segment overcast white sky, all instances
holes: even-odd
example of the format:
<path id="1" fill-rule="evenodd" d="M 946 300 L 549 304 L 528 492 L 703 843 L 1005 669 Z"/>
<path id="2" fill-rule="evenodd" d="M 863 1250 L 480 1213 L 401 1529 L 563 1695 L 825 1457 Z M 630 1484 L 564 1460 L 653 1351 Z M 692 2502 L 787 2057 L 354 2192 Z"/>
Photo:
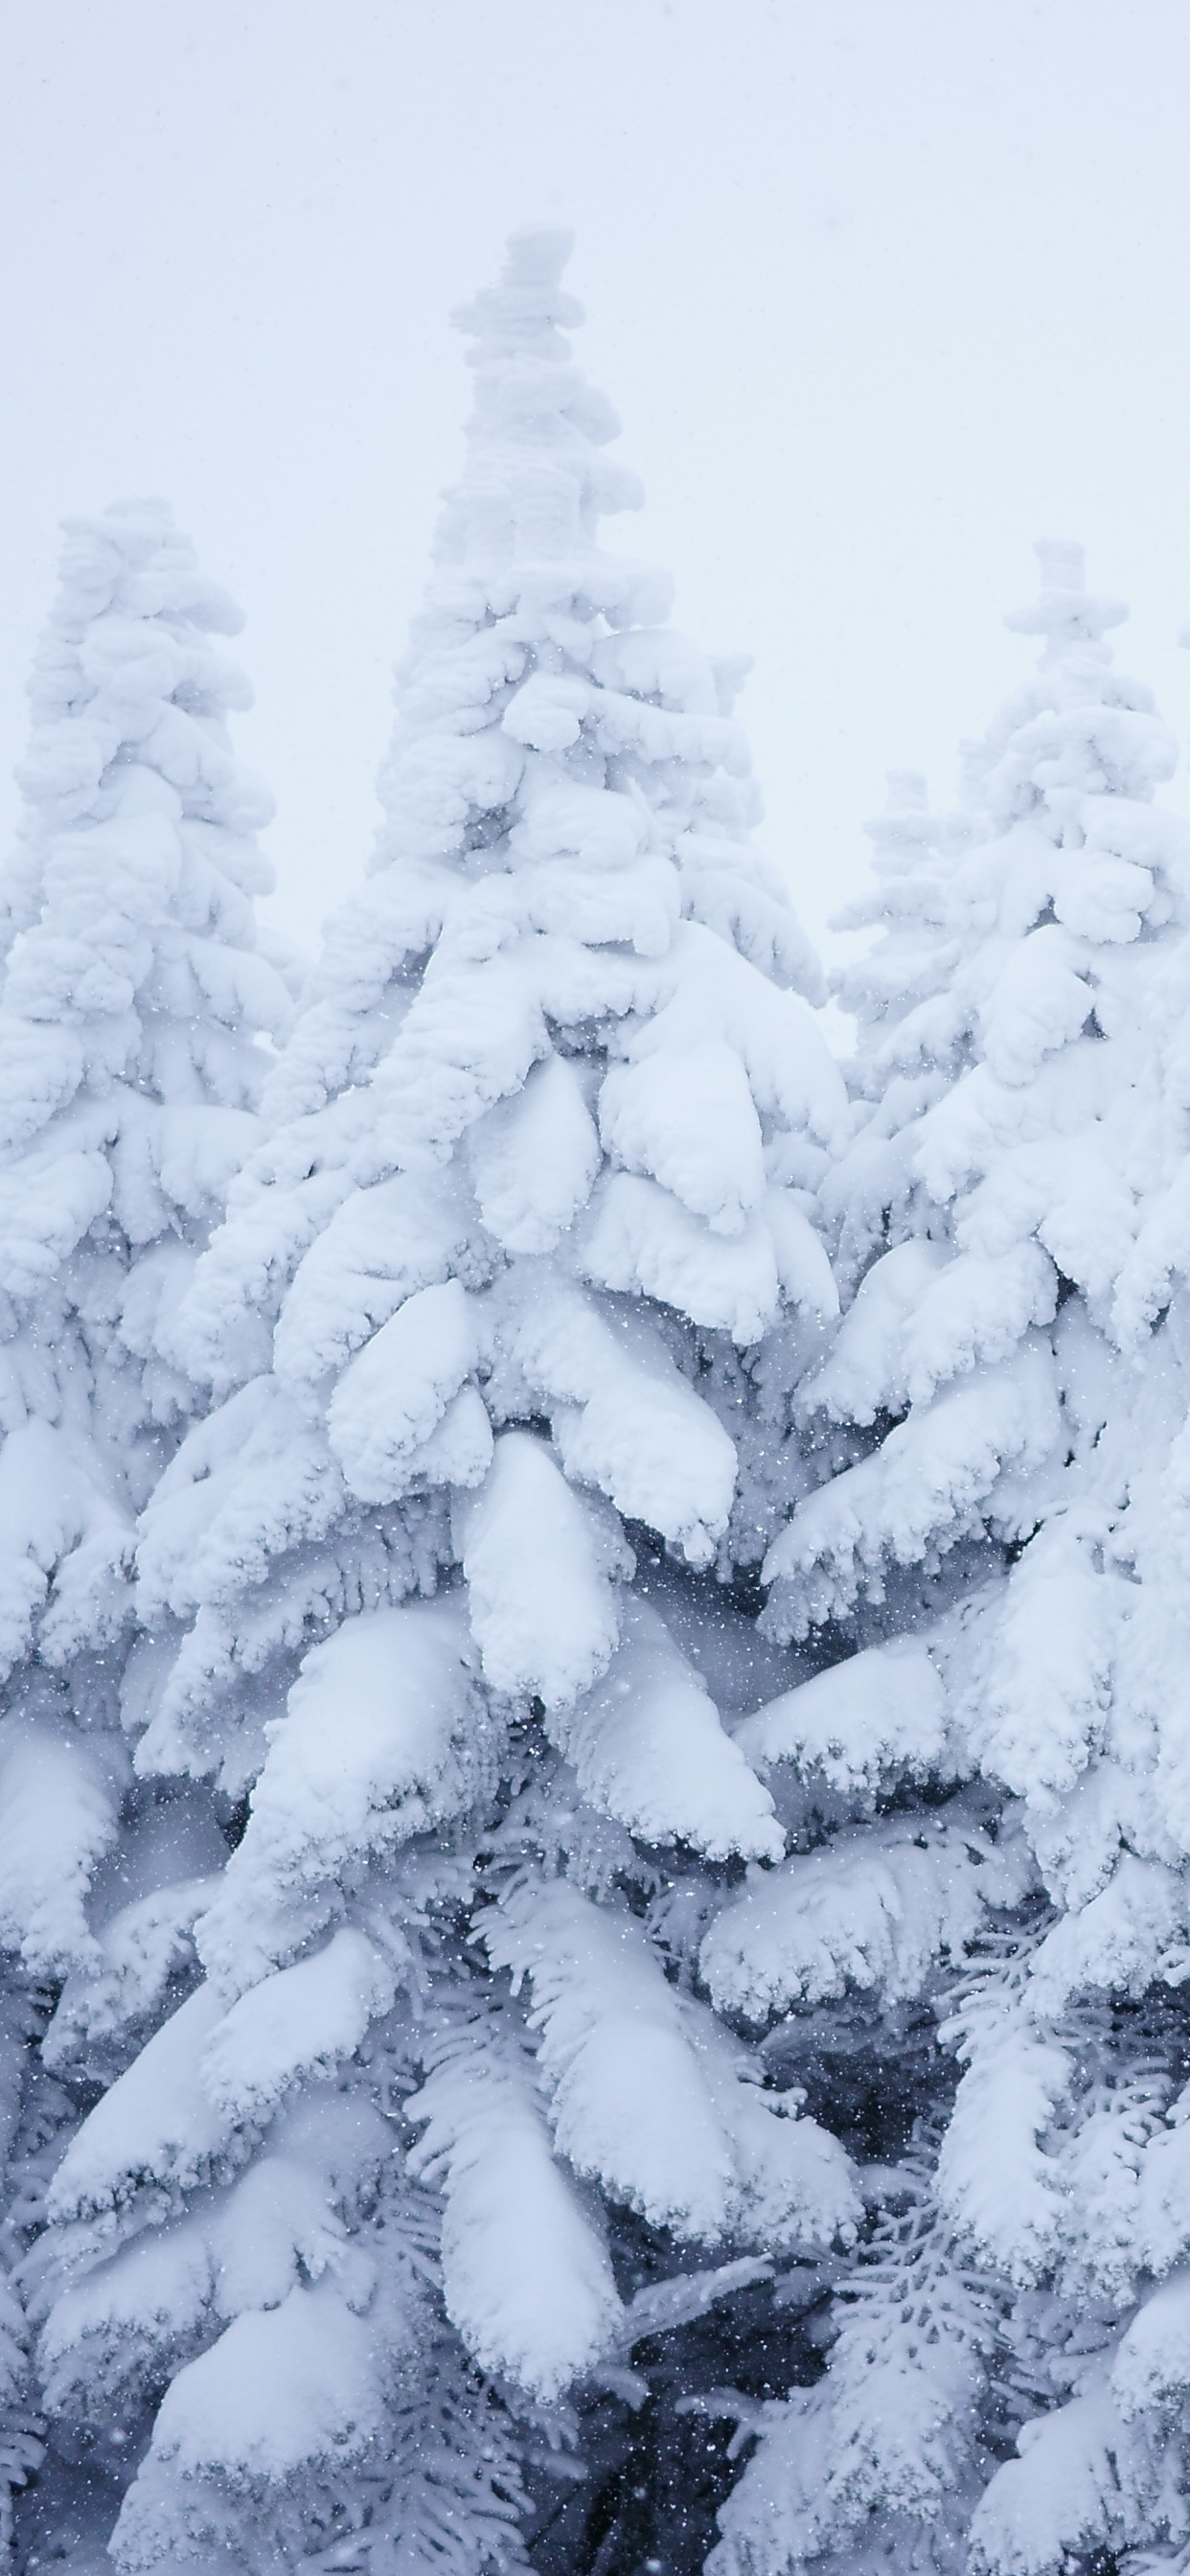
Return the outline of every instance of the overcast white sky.
<path id="1" fill-rule="evenodd" d="M 1175 642 L 1190 613 L 1190 344 L 1185 303 L 1190 216 L 1190 8 L 1185 0 L 516 0 L 4 0 L 0 10 L 3 418 L 0 422 L 0 794 L 10 829 L 29 655 L 52 589 L 58 518 L 131 492 L 162 491 L 248 614 L 242 649 L 258 698 L 237 739 L 275 790 L 276 915 L 306 938 L 363 867 L 375 825 L 372 781 L 388 726 L 389 666 L 418 599 L 439 488 L 455 474 L 468 384 L 448 309 L 495 271 L 505 230 L 543 214 L 578 227 L 572 282 L 589 310 L 579 355 L 619 408 L 649 503 L 607 536 L 677 572 L 679 622 L 714 649 L 750 649 L 758 666 L 742 704 L 767 802 L 766 836 L 816 933 L 865 866 L 861 821 L 880 804 L 888 766 L 925 766 L 940 802 L 955 792 L 957 747 L 1029 665 L 1000 619 L 1033 590 L 1032 537 L 1081 536 L 1097 582 L 1133 602 L 1120 656 L 1151 682 L 1181 739 L 1190 728 L 1190 659 Z"/>

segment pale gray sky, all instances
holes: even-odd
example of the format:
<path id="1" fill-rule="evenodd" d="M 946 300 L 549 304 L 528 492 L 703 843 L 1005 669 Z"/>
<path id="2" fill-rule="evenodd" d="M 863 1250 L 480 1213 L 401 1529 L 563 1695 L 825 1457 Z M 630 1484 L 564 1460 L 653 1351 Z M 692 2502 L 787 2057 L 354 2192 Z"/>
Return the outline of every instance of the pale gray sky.
<path id="1" fill-rule="evenodd" d="M 27 663 L 52 588 L 58 518 L 134 491 L 162 491 L 249 616 L 241 648 L 258 697 L 237 738 L 276 792 L 277 916 L 306 937 L 362 869 L 374 829 L 373 777 L 388 726 L 389 665 L 419 595 L 439 487 L 455 473 L 468 383 L 447 310 L 494 272 L 507 228 L 545 214 L 577 225 L 572 283 L 589 310 L 579 355 L 619 408 L 649 499 L 642 518 L 609 523 L 608 540 L 668 562 L 678 577 L 678 621 L 714 649 L 750 649 L 758 665 L 743 702 L 769 812 L 765 835 L 816 934 L 865 866 L 861 819 L 879 805 L 887 766 L 925 766 L 940 800 L 954 793 L 958 737 L 980 729 L 1030 656 L 999 622 L 1032 589 L 1035 534 L 1081 536 L 1097 581 L 1134 604 L 1120 657 L 1152 682 L 1180 738 L 1190 729 L 1190 660 L 1175 644 L 1190 611 L 1190 368 L 1185 279 L 1190 232 L 1190 13 L 1185 0 L 505 0 L 4 0 L 0 13 L 0 187 L 8 252 L 0 296 L 5 391 L 0 439 L 0 793 L 9 830 Z"/>

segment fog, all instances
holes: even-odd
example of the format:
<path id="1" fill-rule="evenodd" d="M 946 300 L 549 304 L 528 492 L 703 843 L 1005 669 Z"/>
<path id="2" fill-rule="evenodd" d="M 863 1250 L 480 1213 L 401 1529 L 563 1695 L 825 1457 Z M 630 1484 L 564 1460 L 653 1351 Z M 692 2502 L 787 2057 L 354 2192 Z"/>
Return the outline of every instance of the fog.
<path id="1" fill-rule="evenodd" d="M 750 650 L 757 666 L 742 703 L 768 808 L 765 835 L 817 936 L 866 865 L 861 821 L 879 805 L 888 766 L 924 766 L 940 802 L 955 793 L 957 747 L 1029 665 L 1001 618 L 1032 591 L 1035 535 L 1082 537 L 1093 580 L 1133 603 L 1120 657 L 1149 681 L 1181 737 L 1190 721 L 1190 661 L 1176 645 L 1190 606 L 1190 377 L 1182 281 L 1190 222 L 1190 17 L 1179 0 L 1124 11 L 1107 0 L 998 0 L 991 10 L 927 0 L 607 0 L 583 12 L 546 0 L 167 0 L 10 0 L 0 22 L 0 158 L 8 255 L 2 289 L 4 634 L 0 643 L 0 780 L 11 830 L 28 661 L 52 588 L 58 520 L 129 492 L 162 491 L 248 615 L 242 651 L 258 697 L 238 740 L 277 795 L 275 915 L 306 939 L 367 861 L 394 656 L 419 597 L 439 489 L 454 473 L 469 388 L 448 310 L 496 270 L 506 229 L 544 214 L 577 227 L 571 282 L 588 310 L 580 358 L 616 404 L 648 504 L 606 536 L 677 573 L 679 622 L 713 648 Z"/>

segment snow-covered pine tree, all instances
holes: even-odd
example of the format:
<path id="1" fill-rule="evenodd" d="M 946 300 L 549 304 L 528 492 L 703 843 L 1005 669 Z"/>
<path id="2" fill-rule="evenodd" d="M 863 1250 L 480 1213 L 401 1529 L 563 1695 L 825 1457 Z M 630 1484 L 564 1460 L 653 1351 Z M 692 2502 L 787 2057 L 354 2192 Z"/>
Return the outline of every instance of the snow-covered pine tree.
<path id="1" fill-rule="evenodd" d="M 503 279 L 464 315 L 477 383 L 466 470 L 441 523 L 435 576 L 402 679 L 372 883 L 332 924 L 318 981 L 270 1088 L 271 1138 L 234 1186 L 232 1209 L 173 1325 L 173 1343 L 223 1399 L 165 1469 L 144 1524 L 141 1780 L 212 1778 L 249 1798 L 244 1835 L 196 1934 L 207 1976 L 97 2104 L 54 2176 L 41 2361 L 54 2422 L 95 2427 L 96 2459 L 139 2461 L 112 2543 L 126 2571 L 181 2555 L 214 2566 L 478 2570 L 518 2560 L 522 2482 L 574 2437 L 568 2389 L 648 2399 L 627 2364 L 782 2258 L 811 2259 L 854 2231 L 862 2208 L 849 2159 L 693 1991 L 691 1953 L 718 1882 L 783 1851 L 772 1804 L 719 1715 L 757 1702 L 798 1668 L 709 1586 L 732 1570 L 732 1518 L 771 1528 L 795 1446 L 754 1427 L 785 1402 L 775 1365 L 758 1394 L 747 1361 L 766 1333 L 780 1332 L 788 1377 L 834 1305 L 830 1269 L 807 1212 L 846 1106 L 841 1080 L 793 984 L 813 971 L 782 887 L 749 839 L 755 804 L 744 740 L 725 709 L 732 676 L 667 627 L 668 583 L 596 545 L 598 514 L 636 500 L 634 480 L 602 454 L 616 421 L 576 370 L 560 327 L 582 317 L 559 283 L 569 237 L 539 230 L 513 238 Z M 646 2531 L 650 2501 L 627 2488 L 600 2565 Z"/>
<path id="2" fill-rule="evenodd" d="M 247 701 L 244 682 L 212 639 L 240 624 L 161 504 L 139 501 L 69 525 L 58 596 L 34 667 L 22 837 L 1 885 L 4 969 L 0 993 L 0 1940 L 8 1957 L 4 2049 L 20 2058 L 43 2033 L 25 2088 L 3 2076 L 7 2252 L 18 2252 L 63 2125 L 121 2065 L 191 1966 L 190 1923 L 227 1849 L 208 1790 L 135 1780 L 120 1716 L 133 1632 L 132 1570 L 137 1517 L 202 1396 L 163 1355 L 162 1329 L 222 1208 L 228 1177 L 260 1135 L 256 1106 L 272 1051 L 293 1014 L 284 981 L 257 943 L 252 900 L 272 879 L 252 836 L 269 811 L 261 790 L 234 767 L 224 714 Z"/>
<path id="3" fill-rule="evenodd" d="M 942 2039 L 964 2068 L 949 2116 L 923 2076 L 921 2127 L 896 2199 L 838 2304 L 839 2340 L 819 2386 L 762 2414 L 759 2447 L 723 2515 L 722 2576 L 826 2564 L 966 2564 L 995 2576 L 1044 2576 L 1133 2549 L 1176 2553 L 1187 2539 L 1185 2401 L 1190 2382 L 1184 2181 L 1190 2054 L 1190 1810 L 1186 1807 L 1185 1340 L 1177 1282 L 1186 1261 L 1189 836 L 1152 801 L 1175 756 L 1146 690 L 1115 675 L 1101 637 L 1123 612 L 1085 593 L 1077 548 L 1043 547 L 1040 606 L 1013 622 L 1044 637 L 1042 668 L 971 758 L 974 840 L 939 901 L 937 861 L 925 846 L 897 914 L 933 924 L 925 977 L 897 927 L 851 987 L 867 1019 L 857 1059 L 872 1108 L 825 1192 L 858 1285 L 802 1407 L 855 1444 L 854 1462 L 801 1503 L 769 1554 L 770 1626 L 779 1636 L 820 1628 L 851 1655 L 745 1723 L 737 1738 L 771 1785 L 809 1773 L 855 1803 L 846 1829 L 729 1904 L 705 1937 L 702 1960 L 714 2000 L 749 2017 L 791 2012 L 769 2042 L 797 2070 L 821 1995 L 879 1998 L 871 2057 L 897 2051 L 896 2007 L 950 2000 Z M 990 1837 L 974 1874 L 973 1810 Z M 956 952 L 944 990 L 935 970 L 947 940 Z"/>

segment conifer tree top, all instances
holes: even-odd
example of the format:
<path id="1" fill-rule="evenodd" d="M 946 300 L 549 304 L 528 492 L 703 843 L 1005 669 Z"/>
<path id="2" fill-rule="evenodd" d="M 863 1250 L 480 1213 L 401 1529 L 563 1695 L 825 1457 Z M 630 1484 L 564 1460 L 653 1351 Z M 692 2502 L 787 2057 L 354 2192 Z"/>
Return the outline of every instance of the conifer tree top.
<path id="1" fill-rule="evenodd" d="M 67 523 L 59 590 L 37 654 L 30 686 L 33 720 L 29 748 L 18 774 L 27 801 L 19 844 L 0 889 L 0 954 L 9 953 L 0 999 L 0 1151 L 22 1151 L 70 1102 L 107 1097 L 116 1085 L 188 1105 L 208 1098 L 239 1110 L 257 1089 L 260 1067 L 240 1031 L 284 1032 L 290 1009 L 281 979 L 255 950 L 251 896 L 271 889 L 271 870 L 250 836 L 272 812 L 267 794 L 236 763 L 224 722 L 228 712 L 252 703 L 244 677 L 211 639 L 237 630 L 241 617 L 225 593 L 201 574 L 191 545 L 160 500 L 134 500 Z"/>
<path id="2" fill-rule="evenodd" d="M 501 280 L 454 314 L 455 325 L 473 340 L 467 359 L 477 378 L 474 411 L 468 427 L 469 471 L 440 532 L 439 555 L 448 555 L 456 545 L 483 554 L 511 551 L 548 555 L 568 550 L 576 533 L 567 495 L 557 488 L 553 512 L 542 504 L 554 475 L 564 474 L 578 500 L 582 533 L 589 538 L 599 513 L 639 505 L 642 495 L 636 476 L 590 455 L 620 434 L 620 421 L 604 396 L 585 382 L 563 331 L 583 323 L 583 306 L 559 283 L 574 240 L 566 229 L 531 226 L 510 236 Z M 492 454 L 506 451 L 509 479 L 499 497 L 491 476 Z M 535 502 L 526 515 L 525 466 L 534 467 Z"/>
<path id="3" fill-rule="evenodd" d="M 1034 548 L 1039 567 L 1041 585 L 1038 600 L 1005 618 L 1010 631 L 1045 637 L 1041 668 L 1061 658 L 1072 645 L 1084 640 L 1097 643 L 1107 630 L 1124 622 L 1128 612 L 1123 602 L 1086 592 L 1084 549 L 1079 543 L 1063 540 L 1038 540 Z"/>
<path id="4" fill-rule="evenodd" d="M 115 503 L 98 516 L 65 521 L 59 592 L 46 626 L 29 685 L 33 722 L 32 739 L 18 775 L 29 805 L 61 825 L 126 809 L 132 781 L 121 774 L 136 761 L 172 785 L 184 811 L 242 829 L 268 821 L 272 804 L 256 782 L 247 787 L 212 728 L 225 713 L 252 703 L 244 677 L 206 639 L 239 632 L 243 619 L 229 596 L 201 573 L 191 541 L 177 529 L 167 503 L 151 498 Z"/>
<path id="5" fill-rule="evenodd" d="M 561 286 L 561 277 L 573 250 L 574 234 L 570 228 L 543 224 L 520 227 L 507 237 L 504 271 L 496 285 L 480 290 L 469 302 L 456 308 L 451 320 L 476 344 L 469 363 L 479 366 L 492 357 L 515 355 L 525 351 L 563 361 L 571 353 L 559 327 L 574 328 L 586 317 L 577 299 Z"/>

